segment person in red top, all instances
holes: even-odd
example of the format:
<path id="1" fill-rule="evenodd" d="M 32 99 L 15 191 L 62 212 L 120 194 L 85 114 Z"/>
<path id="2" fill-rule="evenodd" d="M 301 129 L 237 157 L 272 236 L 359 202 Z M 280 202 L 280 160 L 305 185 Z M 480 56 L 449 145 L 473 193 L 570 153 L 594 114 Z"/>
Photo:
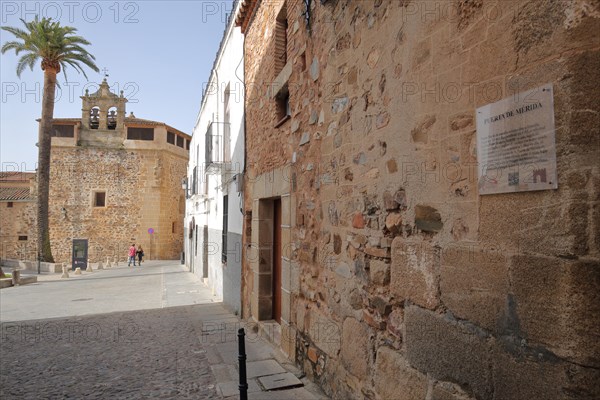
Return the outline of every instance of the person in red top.
<path id="1" fill-rule="evenodd" d="M 131 266 L 131 262 L 133 262 L 133 265 L 135 268 L 136 264 L 136 250 L 135 243 L 134 245 L 133 243 L 129 249 L 128 255 L 129 257 L 128 266 Z"/>

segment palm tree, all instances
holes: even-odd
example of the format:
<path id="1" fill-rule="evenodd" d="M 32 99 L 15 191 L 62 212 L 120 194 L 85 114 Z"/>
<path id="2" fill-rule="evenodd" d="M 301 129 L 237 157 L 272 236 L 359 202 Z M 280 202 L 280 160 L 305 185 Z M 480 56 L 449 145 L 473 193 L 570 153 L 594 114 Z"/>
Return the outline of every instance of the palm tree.
<path id="1" fill-rule="evenodd" d="M 1 49 L 2 54 L 10 50 L 14 50 L 16 55 L 23 54 L 18 61 L 16 70 L 18 77 L 28 66 L 32 71 L 37 61 L 41 59 L 41 68 L 44 72 L 44 84 L 42 106 L 42 112 L 39 129 L 38 152 L 37 186 L 38 190 L 37 223 L 38 255 L 42 261 L 53 262 L 49 233 L 49 188 L 50 166 L 51 135 L 57 78 L 57 74 L 62 70 L 66 74 L 65 70 L 68 65 L 87 77 L 81 63 L 98 73 L 98 67 L 94 64 L 95 57 L 87 52 L 82 46 L 91 44 L 82 37 L 74 35 L 78 29 L 68 26 L 61 26 L 59 22 L 53 22 L 49 17 L 39 20 L 37 16 L 33 21 L 27 22 L 21 18 L 26 30 L 13 27 L 2 27 L 2 29 L 13 34 L 17 40 L 5 42 Z"/>

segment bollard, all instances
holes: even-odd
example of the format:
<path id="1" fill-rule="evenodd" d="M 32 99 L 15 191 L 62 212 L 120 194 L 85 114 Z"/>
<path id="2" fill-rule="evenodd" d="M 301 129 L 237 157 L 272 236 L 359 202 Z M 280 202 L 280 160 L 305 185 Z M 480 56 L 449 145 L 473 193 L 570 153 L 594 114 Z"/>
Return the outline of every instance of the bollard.
<path id="1" fill-rule="evenodd" d="M 97 269 L 99 270 L 103 270 L 104 269 L 102 261 L 100 260 L 98 263 Z"/>
<path id="2" fill-rule="evenodd" d="M 75 270 L 74 274 L 77 275 L 81 275 L 81 269 L 80 267 L 76 267 Z"/>
<path id="3" fill-rule="evenodd" d="M 109 257 L 107 257 L 106 266 L 106 268 L 111 268 L 111 263 Z"/>
<path id="4" fill-rule="evenodd" d="M 19 285 L 20 283 L 20 270 L 15 269 L 15 270 L 12 271 L 12 281 L 14 286 Z"/>
<path id="5" fill-rule="evenodd" d="M 68 270 L 68 266 L 67 265 L 63 265 L 62 270 L 63 268 L 63 273 L 61 277 L 61 279 L 64 278 L 69 278 Z"/>
<path id="6" fill-rule="evenodd" d="M 240 328 L 238 331 L 238 348 L 239 356 L 238 354 L 239 366 L 239 382 L 240 400 L 247 400 L 247 392 L 248 386 L 246 376 L 246 365 L 245 342 L 245 335 L 244 328 Z"/>
<path id="7" fill-rule="evenodd" d="M 114 258 L 114 266 L 117 267 L 118 267 L 119 263 L 118 262 L 118 258 L 116 255 Z"/>
<path id="8" fill-rule="evenodd" d="M 90 260 L 91 259 L 88 259 L 86 272 L 92 273 L 93 271 L 92 264 Z"/>

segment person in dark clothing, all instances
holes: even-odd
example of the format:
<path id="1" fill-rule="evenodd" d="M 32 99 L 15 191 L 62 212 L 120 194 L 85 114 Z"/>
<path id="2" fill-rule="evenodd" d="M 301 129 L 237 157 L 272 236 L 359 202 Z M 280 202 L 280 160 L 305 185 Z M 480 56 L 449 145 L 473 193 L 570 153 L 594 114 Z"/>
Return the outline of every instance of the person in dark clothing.
<path id="1" fill-rule="evenodd" d="M 142 261 L 142 259 L 144 255 L 144 253 L 143 249 L 141 245 L 138 245 L 137 251 L 136 252 L 138 259 L 138 263 L 141 267 Z"/>

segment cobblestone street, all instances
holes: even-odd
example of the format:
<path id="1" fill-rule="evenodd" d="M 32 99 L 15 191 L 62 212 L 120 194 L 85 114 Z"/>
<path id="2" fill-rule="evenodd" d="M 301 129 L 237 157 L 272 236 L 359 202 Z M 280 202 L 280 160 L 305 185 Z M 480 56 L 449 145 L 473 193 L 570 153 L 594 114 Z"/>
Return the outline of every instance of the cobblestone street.
<path id="1" fill-rule="evenodd" d="M 122 266 L 61 280 L 59 275 L 45 275 L 37 284 L 1 289 L 0 298 L 0 399 L 141 399 L 156 398 L 189 399 L 238 398 L 237 331 L 239 327 L 247 327 L 248 383 L 249 399 L 323 399 L 318 388 L 299 373 L 295 366 L 286 362 L 282 354 L 236 316 L 227 311 L 199 280 L 177 263 L 153 261 L 141 268 L 133 269 Z M 293 383 L 285 390 L 267 391 L 270 378 L 281 382 L 283 378 Z"/>
<path id="2" fill-rule="evenodd" d="M 216 384 L 200 341 L 199 322 L 192 317 L 191 306 L 144 311 L 139 311 L 75 318 L 18 322 L 2 324 L 0 398 L 6 399 L 19 398 L 34 399 L 87 398 L 91 399 L 128 398 L 174 398 L 181 399 L 218 398 Z"/>

